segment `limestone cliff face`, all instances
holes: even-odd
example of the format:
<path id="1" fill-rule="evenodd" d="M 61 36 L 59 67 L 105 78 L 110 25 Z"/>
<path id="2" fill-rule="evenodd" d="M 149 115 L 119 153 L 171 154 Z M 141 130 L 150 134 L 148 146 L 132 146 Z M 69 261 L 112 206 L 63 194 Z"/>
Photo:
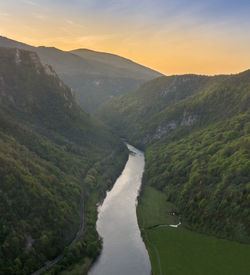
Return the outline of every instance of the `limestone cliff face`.
<path id="1" fill-rule="evenodd" d="M 175 130 L 179 127 L 190 127 L 194 125 L 198 120 L 198 115 L 192 114 L 185 111 L 184 112 L 181 118 L 180 119 L 176 118 L 175 120 L 170 120 L 163 123 L 158 126 L 155 130 L 153 134 L 147 134 L 142 140 L 142 144 L 146 144 L 153 140 L 159 140 L 170 133 L 171 131 Z"/>
<path id="2" fill-rule="evenodd" d="M 64 101 L 63 105 L 68 108 L 72 108 L 75 103 L 75 99 L 73 94 L 73 90 L 66 86 L 50 65 L 43 65 L 40 60 L 40 59 L 36 53 L 18 49 L 16 48 L 12 49 L 4 48 L 0 48 L 0 104 L 10 105 L 14 108 L 22 109 L 25 112 L 31 111 L 35 104 L 38 108 L 41 99 L 47 95 L 49 90 L 53 91 L 52 95 L 56 96 L 60 101 Z M 35 86 L 35 89 L 31 88 Z"/>

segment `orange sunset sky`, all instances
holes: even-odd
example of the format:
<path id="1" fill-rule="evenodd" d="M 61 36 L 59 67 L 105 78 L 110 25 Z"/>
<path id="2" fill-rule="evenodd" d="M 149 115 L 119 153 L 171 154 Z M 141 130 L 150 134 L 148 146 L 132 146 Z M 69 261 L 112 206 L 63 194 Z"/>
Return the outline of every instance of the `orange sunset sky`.
<path id="1" fill-rule="evenodd" d="M 123 56 L 168 75 L 173 74 L 193 73 L 206 74 L 235 73 L 250 68 L 250 1 L 241 0 L 237 1 L 213 0 L 208 1 L 186 0 L 140 0 L 136 1 L 128 0 L 74 0 L 70 1 L 62 0 L 9 0 L 0 2 L 0 34 L 9 38 L 33 45 L 53 46 L 65 50 L 70 50 L 78 48 L 88 48 L 94 50 L 108 52 Z"/>

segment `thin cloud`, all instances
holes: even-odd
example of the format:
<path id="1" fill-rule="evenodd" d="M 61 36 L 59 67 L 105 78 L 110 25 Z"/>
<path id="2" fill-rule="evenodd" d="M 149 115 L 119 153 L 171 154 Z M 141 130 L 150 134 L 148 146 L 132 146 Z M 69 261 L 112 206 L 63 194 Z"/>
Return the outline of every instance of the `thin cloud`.
<path id="1" fill-rule="evenodd" d="M 10 17 L 10 14 L 8 13 L 1 12 L 0 15 L 2 17 Z"/>
<path id="2" fill-rule="evenodd" d="M 33 16 L 34 17 L 37 19 L 44 20 L 48 18 L 46 15 L 34 13 Z"/>
<path id="3" fill-rule="evenodd" d="M 41 5 L 34 1 L 30 0 L 21 0 L 22 2 L 28 5 L 34 6 L 35 7 L 39 7 L 40 9 Z"/>

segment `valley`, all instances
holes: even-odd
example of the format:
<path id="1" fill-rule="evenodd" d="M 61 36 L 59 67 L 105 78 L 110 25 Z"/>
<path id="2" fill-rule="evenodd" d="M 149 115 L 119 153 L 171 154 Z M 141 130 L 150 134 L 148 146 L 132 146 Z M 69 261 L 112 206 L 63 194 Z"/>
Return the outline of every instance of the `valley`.
<path id="1" fill-rule="evenodd" d="M 213 270 L 212 274 L 243 274 L 249 267 L 248 260 L 250 253 L 249 187 L 250 169 L 249 133 L 250 87 L 250 72 L 246 71 L 237 75 L 208 77 L 190 75 L 167 77 L 161 77 L 143 85 L 136 91 L 117 97 L 102 105 L 96 112 L 96 116 L 112 127 L 117 134 L 140 148 L 144 148 L 146 161 L 142 189 L 137 210 L 138 220 L 144 240 L 149 251 L 152 266 L 153 274 L 201 274 L 210 274 L 211 267 L 203 259 L 216 263 L 219 258 L 218 268 Z M 176 225 L 181 219 L 181 226 L 177 228 L 164 227 L 173 223 L 174 218 Z M 213 251 L 213 247 L 218 247 L 222 256 Z M 231 252 L 237 250 L 237 257 Z M 205 253 L 198 252 L 203 247 Z M 178 217 L 169 215 L 174 212 Z M 230 261 L 230 271 L 227 265 Z M 198 238 L 199 246 L 195 243 Z M 172 260 L 167 261 L 168 257 Z"/>
<path id="2" fill-rule="evenodd" d="M 153 274 L 244 274 L 249 270 L 250 241 L 250 70 L 232 75 L 202 76 L 193 74 L 166 76 L 118 56 L 83 49 L 66 52 L 54 48 L 34 47 L 1 37 L 0 48 L 0 204 L 2 214 L 0 220 L 0 274 L 88 274 L 117 274 L 118 270 L 137 275 L 150 272 L 149 254 Z M 126 147 L 125 141 L 145 151 L 145 167 L 141 152 L 131 146 Z M 118 187 L 122 185 L 124 189 L 117 198 L 114 194 Z M 110 212 L 104 212 L 111 196 Z M 103 205 L 97 211 L 97 205 L 103 201 Z M 129 235 L 135 241 L 128 244 Z M 106 229 L 111 227 L 112 231 L 108 235 Z M 115 257 L 120 255 L 120 260 L 112 261 Z M 129 216 L 133 221 L 129 229 Z M 82 107 L 93 114 L 85 113 Z M 125 206 L 121 206 L 125 198 Z"/>

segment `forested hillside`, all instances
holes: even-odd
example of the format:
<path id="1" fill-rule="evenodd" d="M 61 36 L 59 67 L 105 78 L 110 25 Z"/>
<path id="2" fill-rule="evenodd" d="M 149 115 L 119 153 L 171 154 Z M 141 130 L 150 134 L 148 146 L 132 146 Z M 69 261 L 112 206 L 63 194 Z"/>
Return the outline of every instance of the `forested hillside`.
<path id="1" fill-rule="evenodd" d="M 96 112 L 96 116 L 101 118 L 121 135 L 138 145 L 147 143 L 149 139 L 148 134 L 154 132 L 164 132 L 164 130 L 159 127 L 157 131 L 151 124 L 156 123 L 156 117 L 166 110 L 170 107 L 198 92 L 203 90 L 226 78 L 226 76 L 219 76 L 213 77 L 194 75 L 185 75 L 181 76 L 160 77 L 144 84 L 139 89 L 117 97 L 101 105 Z M 175 127 L 171 123 L 168 128 Z"/>
<path id="2" fill-rule="evenodd" d="M 60 254 L 73 239 L 80 226 L 82 184 L 84 188 L 84 235 L 65 259 L 64 264 L 69 264 L 73 261 L 86 256 L 90 258 L 95 257 L 100 246 L 95 228 L 96 214 L 96 203 L 104 196 L 106 191 L 119 174 L 127 158 L 127 149 L 108 129 L 99 122 L 89 117 L 76 103 L 71 89 L 64 84 L 50 66 L 43 66 L 36 53 L 15 49 L 0 48 L 0 213 L 0 274 L 30 274 L 45 263 Z"/>
<path id="3" fill-rule="evenodd" d="M 147 155 L 147 163 L 146 172 L 144 176 L 144 181 L 165 193 L 168 200 L 176 205 L 182 220 L 186 226 L 199 232 L 208 233 L 221 237 L 244 242 L 249 242 L 250 230 L 250 187 L 249 183 L 250 159 L 250 113 L 237 116 L 232 119 L 218 123 L 204 129 L 196 131 L 185 137 L 175 138 L 172 142 L 167 139 L 163 139 L 148 148 Z"/>
<path id="4" fill-rule="evenodd" d="M 166 194 L 167 200 L 175 204 L 185 226 L 200 232 L 243 242 L 250 242 L 250 191 L 249 182 L 250 176 L 250 70 L 237 75 L 212 77 L 192 76 L 188 75 L 184 76 L 159 78 L 146 84 L 136 91 L 109 101 L 98 110 L 97 116 L 101 118 L 119 134 L 133 143 L 146 149 L 146 167 L 144 177 L 144 185 L 150 185 Z"/>

